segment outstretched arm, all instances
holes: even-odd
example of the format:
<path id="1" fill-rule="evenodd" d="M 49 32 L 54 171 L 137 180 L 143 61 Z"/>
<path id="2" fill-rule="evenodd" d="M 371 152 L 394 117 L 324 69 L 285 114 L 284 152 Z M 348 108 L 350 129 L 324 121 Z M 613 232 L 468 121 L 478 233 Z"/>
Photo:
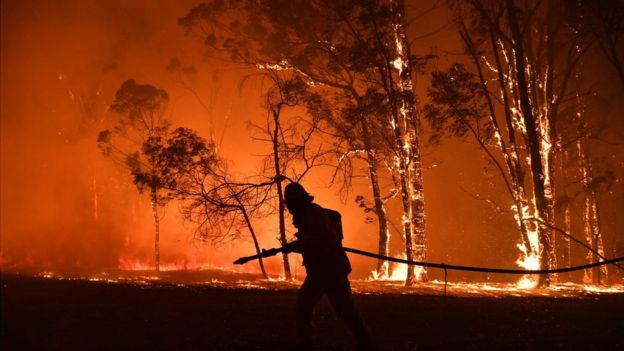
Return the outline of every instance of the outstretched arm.
<path id="1" fill-rule="evenodd" d="M 267 250 L 263 249 L 260 254 L 242 257 L 241 257 L 232 263 L 237 264 L 244 264 L 248 262 L 256 259 L 270 257 L 282 252 L 288 253 L 293 252 L 301 253 L 300 252 L 301 243 L 298 241 L 293 241 L 281 247 L 277 248 L 272 248 Z"/>

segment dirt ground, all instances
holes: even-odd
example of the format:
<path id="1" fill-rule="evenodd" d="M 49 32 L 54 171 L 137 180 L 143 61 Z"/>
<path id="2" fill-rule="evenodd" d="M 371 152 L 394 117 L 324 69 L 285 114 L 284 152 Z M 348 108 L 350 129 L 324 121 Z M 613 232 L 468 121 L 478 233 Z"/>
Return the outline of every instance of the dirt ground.
<path id="1" fill-rule="evenodd" d="M 112 283 L 84 280 L 62 280 L 1 274 L 1 350 L 293 350 L 295 288 L 279 289 L 236 289 L 195 284 L 156 284 Z M 466 297 L 430 295 L 364 294 L 355 294 L 355 300 L 380 350 L 624 350 L 624 294 L 579 297 Z M 317 311 L 316 320 L 319 350 L 350 350 L 352 342 L 344 326 L 335 317 L 327 301 L 323 300 Z"/>

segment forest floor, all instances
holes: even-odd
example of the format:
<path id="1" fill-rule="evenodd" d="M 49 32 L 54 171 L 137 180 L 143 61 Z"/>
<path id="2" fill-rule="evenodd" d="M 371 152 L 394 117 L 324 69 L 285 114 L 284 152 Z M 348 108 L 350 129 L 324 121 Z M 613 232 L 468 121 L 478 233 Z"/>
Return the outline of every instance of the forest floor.
<path id="1" fill-rule="evenodd" d="M 213 278 L 205 283 L 148 278 L 140 279 L 100 277 L 88 279 L 31 276 L 1 273 L 1 315 L 0 350 L 294 350 L 294 319 L 297 283 L 274 282 Z M 551 294 L 529 293 L 484 293 L 449 285 L 447 298 L 442 294 L 443 284 L 421 289 L 416 288 L 410 293 L 365 282 L 354 282 L 355 302 L 373 335 L 378 350 L 624 350 L 624 294 L 620 292 L 555 293 Z M 325 298 L 317 309 L 315 318 L 318 338 L 317 350 L 351 350 L 352 341 L 345 327 L 336 318 Z M 485 291 L 497 291 L 491 287 Z"/>

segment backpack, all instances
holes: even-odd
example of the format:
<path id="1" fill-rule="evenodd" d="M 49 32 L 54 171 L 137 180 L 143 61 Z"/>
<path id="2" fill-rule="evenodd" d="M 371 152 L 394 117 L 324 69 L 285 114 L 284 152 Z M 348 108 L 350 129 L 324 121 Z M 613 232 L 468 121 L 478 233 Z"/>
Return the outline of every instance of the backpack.
<path id="1" fill-rule="evenodd" d="M 324 210 L 338 236 L 339 240 L 342 241 L 343 239 L 343 234 L 341 218 L 341 214 L 335 210 L 329 209 L 324 208 Z"/>

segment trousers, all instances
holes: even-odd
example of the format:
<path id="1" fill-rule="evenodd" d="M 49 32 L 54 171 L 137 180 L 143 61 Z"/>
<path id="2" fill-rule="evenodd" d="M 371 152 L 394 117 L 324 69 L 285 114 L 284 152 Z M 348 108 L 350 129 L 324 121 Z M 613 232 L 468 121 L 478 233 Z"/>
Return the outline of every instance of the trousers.
<path id="1" fill-rule="evenodd" d="M 369 336 L 361 317 L 353 302 L 351 291 L 350 283 L 346 275 L 308 275 L 299 290 L 296 309 L 296 321 L 297 333 L 300 340 L 305 341 L 309 341 L 313 339 L 313 316 L 314 310 L 324 294 L 326 294 L 333 309 L 354 335 L 357 343 L 364 345 L 369 343 Z"/>

